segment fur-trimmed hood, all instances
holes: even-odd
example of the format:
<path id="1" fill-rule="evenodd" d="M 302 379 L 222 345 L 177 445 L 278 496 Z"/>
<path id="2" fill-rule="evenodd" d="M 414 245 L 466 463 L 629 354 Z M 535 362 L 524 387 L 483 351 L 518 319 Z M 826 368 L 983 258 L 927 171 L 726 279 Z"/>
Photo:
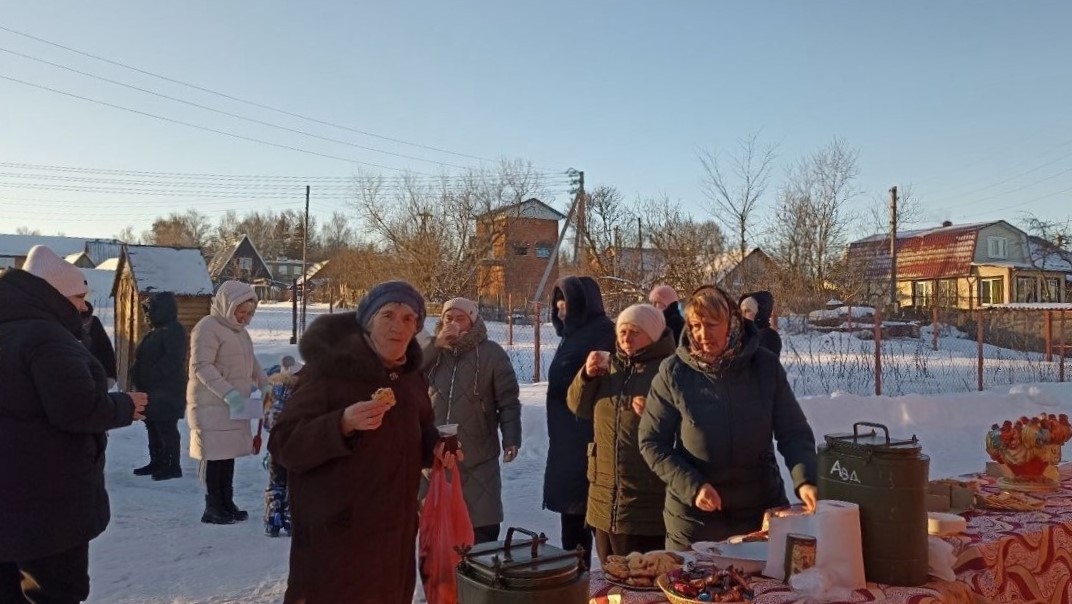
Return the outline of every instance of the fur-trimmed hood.
<path id="1" fill-rule="evenodd" d="M 304 371 L 328 377 L 346 377 L 364 380 L 375 380 L 387 375 L 388 371 L 367 340 L 367 333 L 358 322 L 356 312 L 348 312 L 320 316 L 313 322 L 300 340 L 299 351 L 306 364 Z M 407 346 L 405 363 L 398 373 L 407 373 L 420 370 L 423 355 L 415 337 Z"/>

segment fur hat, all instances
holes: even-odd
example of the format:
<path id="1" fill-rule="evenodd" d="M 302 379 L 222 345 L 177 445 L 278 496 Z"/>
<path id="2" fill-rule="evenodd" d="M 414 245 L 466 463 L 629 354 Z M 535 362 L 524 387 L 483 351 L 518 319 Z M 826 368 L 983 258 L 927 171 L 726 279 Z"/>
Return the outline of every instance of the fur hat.
<path id="1" fill-rule="evenodd" d="M 624 309 L 617 317 L 616 328 L 628 323 L 635 326 L 648 335 L 652 342 L 656 342 L 661 338 L 666 326 L 664 314 L 653 306 L 646 304 L 635 304 Z"/>
<path id="2" fill-rule="evenodd" d="M 22 269 L 46 281 L 62 295 L 66 297 L 86 294 L 88 289 L 85 277 L 80 269 L 61 258 L 51 249 L 42 245 L 35 245 L 29 252 Z"/>
<path id="3" fill-rule="evenodd" d="M 476 304 L 472 301 L 462 297 L 458 297 L 447 301 L 443 306 L 441 315 L 445 315 L 448 310 L 454 309 L 463 311 L 469 317 L 470 321 L 475 322 L 479 315 L 479 310 Z"/>
<path id="4" fill-rule="evenodd" d="M 740 305 L 742 312 L 749 311 L 753 313 L 753 314 L 758 313 L 759 307 L 758 301 L 753 297 L 749 296 L 741 300 Z"/>
<path id="5" fill-rule="evenodd" d="M 399 280 L 381 282 L 373 287 L 359 303 L 355 314 L 360 325 L 367 329 L 375 313 L 384 305 L 390 303 L 401 303 L 410 307 L 418 316 L 418 328 L 423 328 L 426 315 L 426 309 L 425 302 L 421 294 L 409 283 Z"/>

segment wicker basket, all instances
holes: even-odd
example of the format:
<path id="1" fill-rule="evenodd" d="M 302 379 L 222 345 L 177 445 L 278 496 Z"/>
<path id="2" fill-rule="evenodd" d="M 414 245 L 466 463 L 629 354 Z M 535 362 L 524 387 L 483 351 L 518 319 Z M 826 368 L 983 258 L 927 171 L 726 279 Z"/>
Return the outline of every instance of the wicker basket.
<path id="1" fill-rule="evenodd" d="M 674 593 L 670 590 L 670 580 L 667 574 L 662 574 L 656 578 L 656 585 L 662 590 L 668 601 L 672 604 L 712 604 L 711 602 L 707 602 L 697 599 L 681 596 Z M 745 603 L 750 602 L 750 600 L 742 600 L 738 602 Z"/>

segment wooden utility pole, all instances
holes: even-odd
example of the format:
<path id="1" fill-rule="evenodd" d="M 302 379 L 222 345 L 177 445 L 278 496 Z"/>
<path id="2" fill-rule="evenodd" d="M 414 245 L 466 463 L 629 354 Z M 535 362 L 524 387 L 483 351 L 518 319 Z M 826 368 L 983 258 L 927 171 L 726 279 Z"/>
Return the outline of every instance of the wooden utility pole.
<path id="1" fill-rule="evenodd" d="M 585 239 L 587 231 L 586 220 L 586 195 L 584 185 L 584 171 L 577 171 L 577 178 L 578 185 L 576 202 L 577 206 L 576 219 L 576 227 L 574 251 L 574 259 L 578 267 L 580 274 L 588 274 L 586 247 Z"/>
<path id="2" fill-rule="evenodd" d="M 306 325 L 307 298 L 308 288 L 308 266 L 307 262 L 308 258 L 309 228 L 309 212 L 310 192 L 311 188 L 307 185 L 306 189 L 303 237 L 302 270 L 301 309 L 301 331 L 303 335 Z"/>
<path id="3" fill-rule="evenodd" d="M 571 170 L 569 173 L 572 176 L 576 174 L 580 174 L 580 185 L 582 188 L 578 189 L 578 193 L 574 198 L 560 232 L 554 248 L 549 258 L 543 274 L 533 297 L 533 303 L 540 300 L 552 269 L 557 261 L 560 249 L 567 230 L 571 224 L 577 211 L 583 196 L 583 172 L 575 172 Z M 578 230 L 578 241 L 581 236 Z"/>
<path id="4" fill-rule="evenodd" d="M 890 300 L 891 312 L 896 312 L 898 308 L 897 263 L 897 230 L 898 226 L 897 213 L 897 186 L 892 186 L 889 191 L 890 193 Z"/>

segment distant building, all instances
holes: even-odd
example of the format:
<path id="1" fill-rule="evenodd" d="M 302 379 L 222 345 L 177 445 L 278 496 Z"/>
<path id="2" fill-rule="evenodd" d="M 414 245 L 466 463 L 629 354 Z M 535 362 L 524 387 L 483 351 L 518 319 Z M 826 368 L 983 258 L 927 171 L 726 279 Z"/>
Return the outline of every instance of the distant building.
<path id="1" fill-rule="evenodd" d="M 897 241 L 897 300 L 901 307 L 928 308 L 932 306 L 967 309 L 1006 303 L 1065 302 L 1072 299 L 1072 255 L 1001 220 L 989 222 L 955 225 L 947 221 L 941 227 L 898 232 Z M 891 262 L 889 236 L 880 234 L 853 242 L 849 245 L 846 258 L 852 274 L 860 280 L 861 298 L 869 302 L 889 300 Z"/>
<path id="2" fill-rule="evenodd" d="M 266 299 L 271 296 L 273 284 L 273 274 L 248 235 L 244 235 L 231 245 L 221 247 L 208 264 L 208 271 L 213 283 L 217 285 L 228 280 L 238 280 L 253 285 L 259 299 Z"/>
<path id="3" fill-rule="evenodd" d="M 557 244 L 559 224 L 566 217 L 535 197 L 522 202 L 501 208 L 477 217 L 475 240 L 478 248 L 486 251 L 477 268 L 477 296 L 482 305 L 502 309 L 531 311 L 529 304 L 534 298 L 538 286 Z M 558 276 L 557 260 L 552 268 L 544 292 L 545 296 Z M 514 308 L 508 309 L 508 300 L 512 302 Z"/>
<path id="4" fill-rule="evenodd" d="M 721 254 L 708 268 L 711 280 L 715 284 L 737 295 L 760 290 L 776 290 L 781 280 L 781 269 L 777 263 L 759 247 L 749 249 L 742 259 L 739 250 Z"/>
<path id="5" fill-rule="evenodd" d="M 92 268 L 106 259 L 119 256 L 124 242 L 112 239 L 100 239 L 54 236 L 7 234 L 0 234 L 0 269 L 12 267 L 21 268 L 30 249 L 36 245 L 45 245 L 62 257 L 69 257 L 69 261 L 81 268 Z"/>

